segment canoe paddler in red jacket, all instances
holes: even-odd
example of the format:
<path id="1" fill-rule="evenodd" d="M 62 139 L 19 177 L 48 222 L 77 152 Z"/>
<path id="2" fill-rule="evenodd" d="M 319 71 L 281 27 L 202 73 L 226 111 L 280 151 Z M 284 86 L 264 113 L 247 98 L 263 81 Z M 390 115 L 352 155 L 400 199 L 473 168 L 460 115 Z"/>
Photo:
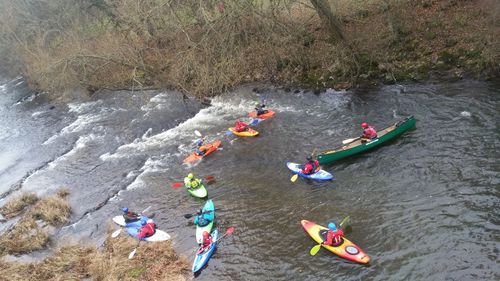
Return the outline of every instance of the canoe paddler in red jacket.
<path id="1" fill-rule="evenodd" d="M 313 160 L 312 156 L 307 156 L 306 160 L 308 161 L 304 166 L 303 164 L 302 173 L 308 175 L 309 175 L 314 173 L 318 171 L 320 166 L 319 167 L 319 163 L 317 160 Z"/>
<path id="2" fill-rule="evenodd" d="M 143 240 L 144 238 L 152 236 L 155 232 L 156 226 L 153 220 L 151 219 L 146 220 L 148 221 L 142 221 L 142 227 L 138 235 L 139 240 Z"/>
<path id="3" fill-rule="evenodd" d="M 248 130 L 248 124 L 247 124 L 243 122 L 238 119 L 235 124 L 235 126 L 234 130 L 237 132 L 242 132 Z"/>
<path id="4" fill-rule="evenodd" d="M 330 246 L 338 246 L 343 243 L 342 239 L 343 234 L 344 235 L 343 231 L 339 228 L 337 228 L 335 223 L 332 222 L 328 224 L 328 231 L 326 240 L 322 242 L 322 244 Z"/>
<path id="5" fill-rule="evenodd" d="M 375 129 L 367 124 L 368 123 L 364 122 L 360 125 L 363 129 L 363 134 L 361 137 L 362 141 L 366 141 L 371 140 L 377 138 L 377 133 Z"/>

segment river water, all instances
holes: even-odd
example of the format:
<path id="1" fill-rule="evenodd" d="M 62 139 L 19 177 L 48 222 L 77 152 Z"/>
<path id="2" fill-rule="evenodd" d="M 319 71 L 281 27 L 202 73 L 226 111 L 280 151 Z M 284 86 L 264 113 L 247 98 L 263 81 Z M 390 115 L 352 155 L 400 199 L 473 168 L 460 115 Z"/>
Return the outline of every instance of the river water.
<path id="1" fill-rule="evenodd" d="M 3 202 L 22 191 L 34 191 L 41 195 L 50 194 L 62 187 L 68 188 L 73 212 L 70 224 L 56 234 L 65 241 L 76 241 L 101 244 L 112 216 L 119 214 L 123 205 L 139 211 L 151 205 L 159 228 L 171 234 L 177 251 L 192 260 L 196 248 L 194 226 L 182 216 L 200 208 L 204 202 L 191 197 L 184 189 L 173 189 L 170 184 L 181 180 L 190 171 L 200 176 L 213 175 L 217 181 L 207 188 L 218 210 L 216 221 L 220 232 L 235 226 L 233 235 L 224 240 L 197 280 L 498 280 L 500 276 L 499 258 L 500 154 L 500 83 L 472 81 L 412 83 L 366 88 L 343 92 L 329 91 L 319 94 L 301 90 L 287 91 L 267 85 L 245 85 L 225 96 L 214 98 L 210 107 L 183 98 L 181 94 L 168 91 L 130 92 L 99 92 L 85 100 L 76 100 L 66 105 L 53 103 L 45 93 L 32 93 L 20 77 L 0 85 L 0 192 Z M 417 118 L 416 128 L 374 151 L 349 158 L 324 168 L 336 176 L 333 182 L 319 183 L 299 179 L 292 184 L 286 161 L 303 162 L 306 154 L 336 146 L 343 140 L 360 134 L 359 124 L 365 121 L 381 129 L 409 115 Z M 314 258 L 308 252 L 315 243 L 301 228 L 300 219 L 307 219 L 325 225 L 332 220 L 339 221 L 349 214 L 352 231 L 345 235 L 371 256 L 370 266 L 355 265 L 322 249 Z M 236 119 L 249 120 L 245 115 L 260 96 L 265 97 L 269 107 L 278 112 L 274 119 L 265 121 L 254 127 L 262 134 L 256 138 L 238 138 L 224 134 Z M 210 140 L 223 139 L 223 148 L 193 166 L 182 165 L 182 160 L 192 151 L 195 139 L 194 130 L 199 130 Z"/>

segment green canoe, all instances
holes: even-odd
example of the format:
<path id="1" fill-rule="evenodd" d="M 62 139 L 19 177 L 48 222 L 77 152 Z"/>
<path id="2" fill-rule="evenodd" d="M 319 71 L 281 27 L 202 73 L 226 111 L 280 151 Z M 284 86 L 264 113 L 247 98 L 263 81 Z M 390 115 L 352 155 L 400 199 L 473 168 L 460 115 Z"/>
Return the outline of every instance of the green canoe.
<path id="1" fill-rule="evenodd" d="M 327 164 L 355 154 L 357 154 L 381 145 L 386 142 L 402 134 L 415 126 L 416 122 L 415 118 L 412 116 L 410 116 L 405 119 L 394 124 L 382 130 L 377 132 L 378 138 L 375 139 L 368 142 L 362 143 L 360 138 L 358 138 L 352 142 L 331 150 L 323 152 L 317 156 L 317 159 L 320 164 Z"/>

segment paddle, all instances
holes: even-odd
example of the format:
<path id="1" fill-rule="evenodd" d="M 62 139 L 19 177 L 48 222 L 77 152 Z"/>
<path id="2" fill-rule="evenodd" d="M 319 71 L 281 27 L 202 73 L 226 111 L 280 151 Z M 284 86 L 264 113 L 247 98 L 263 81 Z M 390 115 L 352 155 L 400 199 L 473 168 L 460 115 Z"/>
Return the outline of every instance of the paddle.
<path id="1" fill-rule="evenodd" d="M 235 228 L 236 227 L 229 227 L 224 235 L 217 239 L 216 242 L 216 243 L 227 236 L 231 235 L 234 232 Z"/>
<path id="2" fill-rule="evenodd" d="M 197 130 L 195 130 L 194 133 L 196 136 L 201 137 L 202 137 L 202 134 Z"/>
<path id="3" fill-rule="evenodd" d="M 131 251 L 129 255 L 128 258 L 128 259 L 132 259 L 134 256 L 138 247 L 140 244 L 140 242 L 143 240 L 139 240 L 136 246 L 132 252 Z"/>
<path id="4" fill-rule="evenodd" d="M 208 175 L 210 176 L 206 176 L 205 179 L 204 178 L 206 184 L 211 184 L 214 180 L 215 182 L 215 178 L 216 177 Z M 179 188 L 185 185 L 183 184 L 185 183 L 179 182 L 175 182 L 172 184 L 172 188 L 175 189 Z"/>
<path id="5" fill-rule="evenodd" d="M 319 244 L 312 247 L 309 254 L 313 256 L 317 254 L 323 244 L 324 241 Z M 339 227 L 346 223 L 350 220 L 350 216 L 347 216 L 340 222 Z"/>
<path id="6" fill-rule="evenodd" d="M 122 228 L 126 226 L 122 226 L 121 228 L 113 232 L 111 236 L 112 238 L 116 238 L 121 232 Z M 150 206 L 149 206 L 140 213 L 141 215 L 146 212 L 152 207 Z"/>
<path id="7" fill-rule="evenodd" d="M 347 139 L 342 141 L 342 144 L 347 144 L 355 141 L 361 138 L 362 137 L 356 137 L 358 138 L 353 138 Z"/>

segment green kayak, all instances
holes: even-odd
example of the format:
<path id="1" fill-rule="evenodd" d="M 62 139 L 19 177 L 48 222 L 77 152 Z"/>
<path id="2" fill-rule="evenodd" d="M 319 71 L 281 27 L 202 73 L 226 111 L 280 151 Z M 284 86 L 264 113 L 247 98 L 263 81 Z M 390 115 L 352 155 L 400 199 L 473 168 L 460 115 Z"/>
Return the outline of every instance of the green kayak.
<path id="1" fill-rule="evenodd" d="M 413 116 L 409 116 L 403 120 L 396 123 L 382 130 L 377 132 L 378 137 L 368 142 L 362 143 L 360 138 L 355 139 L 354 141 L 334 149 L 320 153 L 317 157 L 318 162 L 321 164 L 328 164 L 352 155 L 360 153 L 365 151 L 379 146 L 388 141 L 397 137 L 415 126 L 416 122 L 415 118 Z"/>
<path id="2" fill-rule="evenodd" d="M 186 188 L 189 193 L 193 196 L 199 198 L 205 198 L 207 195 L 208 194 L 206 188 L 202 185 L 204 184 L 200 184 L 199 186 L 193 189 L 194 188 Z"/>

